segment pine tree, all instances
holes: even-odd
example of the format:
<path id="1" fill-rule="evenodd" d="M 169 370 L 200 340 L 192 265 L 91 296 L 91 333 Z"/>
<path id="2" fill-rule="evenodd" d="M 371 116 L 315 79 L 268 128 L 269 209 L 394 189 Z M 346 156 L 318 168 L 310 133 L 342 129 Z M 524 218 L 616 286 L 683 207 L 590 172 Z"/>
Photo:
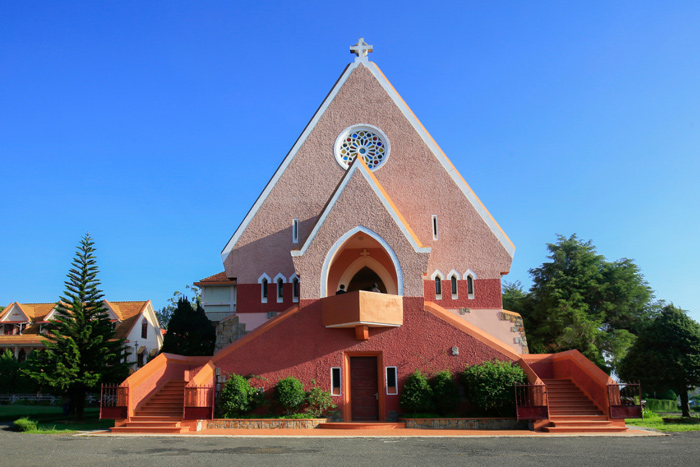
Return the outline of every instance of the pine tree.
<path id="1" fill-rule="evenodd" d="M 125 362 L 126 352 L 123 339 L 114 339 L 114 330 L 103 301 L 103 294 L 99 287 L 101 282 L 97 279 L 98 269 L 94 254 L 95 250 L 92 238 L 87 233 L 81 241 L 65 283 L 66 289 L 57 304 L 55 317 L 46 326 L 45 351 L 35 352 L 26 372 L 39 383 L 66 394 L 69 398 L 69 404 L 77 419 L 82 419 L 87 392 L 98 388 L 101 383 L 119 383 L 128 375 L 129 365 Z"/>

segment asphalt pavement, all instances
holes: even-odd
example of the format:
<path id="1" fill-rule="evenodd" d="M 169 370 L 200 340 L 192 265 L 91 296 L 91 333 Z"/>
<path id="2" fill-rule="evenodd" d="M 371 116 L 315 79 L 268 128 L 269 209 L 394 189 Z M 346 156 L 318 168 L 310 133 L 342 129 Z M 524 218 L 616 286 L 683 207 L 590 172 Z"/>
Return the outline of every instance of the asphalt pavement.
<path id="1" fill-rule="evenodd" d="M 0 444 L 3 448 L 0 466 L 128 466 L 171 467 L 183 465 L 209 466 L 244 465 L 249 466 L 280 464 L 293 465 L 374 466 L 441 465 L 518 467 L 529 466 L 655 466 L 700 466 L 700 432 L 681 433 L 664 436 L 644 437 L 587 436 L 549 437 L 398 438 L 390 437 L 355 438 L 300 438 L 161 436 L 107 436 L 33 435 L 13 432 L 0 428 Z"/>

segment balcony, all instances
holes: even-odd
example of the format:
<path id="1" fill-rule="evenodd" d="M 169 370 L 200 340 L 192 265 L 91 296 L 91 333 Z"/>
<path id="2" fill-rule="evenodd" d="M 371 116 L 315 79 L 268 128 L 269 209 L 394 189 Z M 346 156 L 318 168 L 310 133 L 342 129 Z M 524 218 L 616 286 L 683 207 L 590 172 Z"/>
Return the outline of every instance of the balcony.
<path id="1" fill-rule="evenodd" d="M 324 326 L 328 328 L 355 328 L 358 339 L 363 340 L 368 338 L 368 328 L 375 327 L 400 327 L 403 323 L 403 301 L 401 296 L 363 291 L 354 291 L 349 293 L 331 296 L 322 299 L 322 321 Z"/>

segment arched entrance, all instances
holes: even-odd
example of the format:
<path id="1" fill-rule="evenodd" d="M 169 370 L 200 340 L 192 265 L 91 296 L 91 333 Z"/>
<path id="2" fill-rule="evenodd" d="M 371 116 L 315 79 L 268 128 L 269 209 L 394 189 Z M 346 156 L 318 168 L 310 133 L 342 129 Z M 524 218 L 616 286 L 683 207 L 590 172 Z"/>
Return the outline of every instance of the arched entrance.
<path id="1" fill-rule="evenodd" d="M 391 294 L 403 294 L 403 284 L 400 267 L 395 254 L 389 245 L 378 235 L 372 231 L 363 227 L 357 227 L 341 237 L 329 252 L 324 263 L 324 273 L 322 277 L 322 297 L 335 294 L 341 284 L 345 286 L 346 291 L 364 290 L 371 291 L 376 282 L 381 292 Z"/>

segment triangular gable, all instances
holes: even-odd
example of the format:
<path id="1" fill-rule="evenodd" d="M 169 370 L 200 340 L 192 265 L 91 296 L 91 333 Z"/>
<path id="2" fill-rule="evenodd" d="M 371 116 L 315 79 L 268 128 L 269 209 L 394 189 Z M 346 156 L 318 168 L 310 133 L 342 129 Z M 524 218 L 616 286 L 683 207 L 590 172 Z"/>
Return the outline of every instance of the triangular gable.
<path id="1" fill-rule="evenodd" d="M 110 320 L 114 320 L 123 321 L 123 317 L 119 306 L 115 303 L 108 302 L 107 300 L 104 300 L 104 305 L 106 306 L 107 310 Z"/>
<path id="2" fill-rule="evenodd" d="M 362 175 L 386 209 L 398 227 L 416 252 L 421 253 L 430 253 L 431 248 L 423 246 L 420 241 L 376 178 L 366 164 L 361 158 L 357 158 L 353 162 L 330 199 L 324 208 L 317 222 L 301 248 L 297 250 L 292 250 L 292 256 L 301 256 L 305 254 L 311 244 L 338 200 L 355 173 L 358 172 Z"/>
<path id="3" fill-rule="evenodd" d="M 513 244 L 450 161 L 427 131 L 376 65 L 365 57 L 356 57 L 354 62 L 348 65 L 330 92 L 278 168 L 221 253 L 221 257 L 224 262 L 262 205 L 309 136 L 352 73 L 359 66 L 364 66 L 370 71 L 435 157 L 440 163 L 466 198 L 502 245 L 511 258 L 514 254 L 515 248 Z"/>
<path id="4" fill-rule="evenodd" d="M 20 304 L 15 302 L 9 306 L 4 311 L 2 318 L 0 318 L 0 322 L 11 323 L 22 323 L 31 321 L 28 312 L 27 313 L 21 308 Z"/>

